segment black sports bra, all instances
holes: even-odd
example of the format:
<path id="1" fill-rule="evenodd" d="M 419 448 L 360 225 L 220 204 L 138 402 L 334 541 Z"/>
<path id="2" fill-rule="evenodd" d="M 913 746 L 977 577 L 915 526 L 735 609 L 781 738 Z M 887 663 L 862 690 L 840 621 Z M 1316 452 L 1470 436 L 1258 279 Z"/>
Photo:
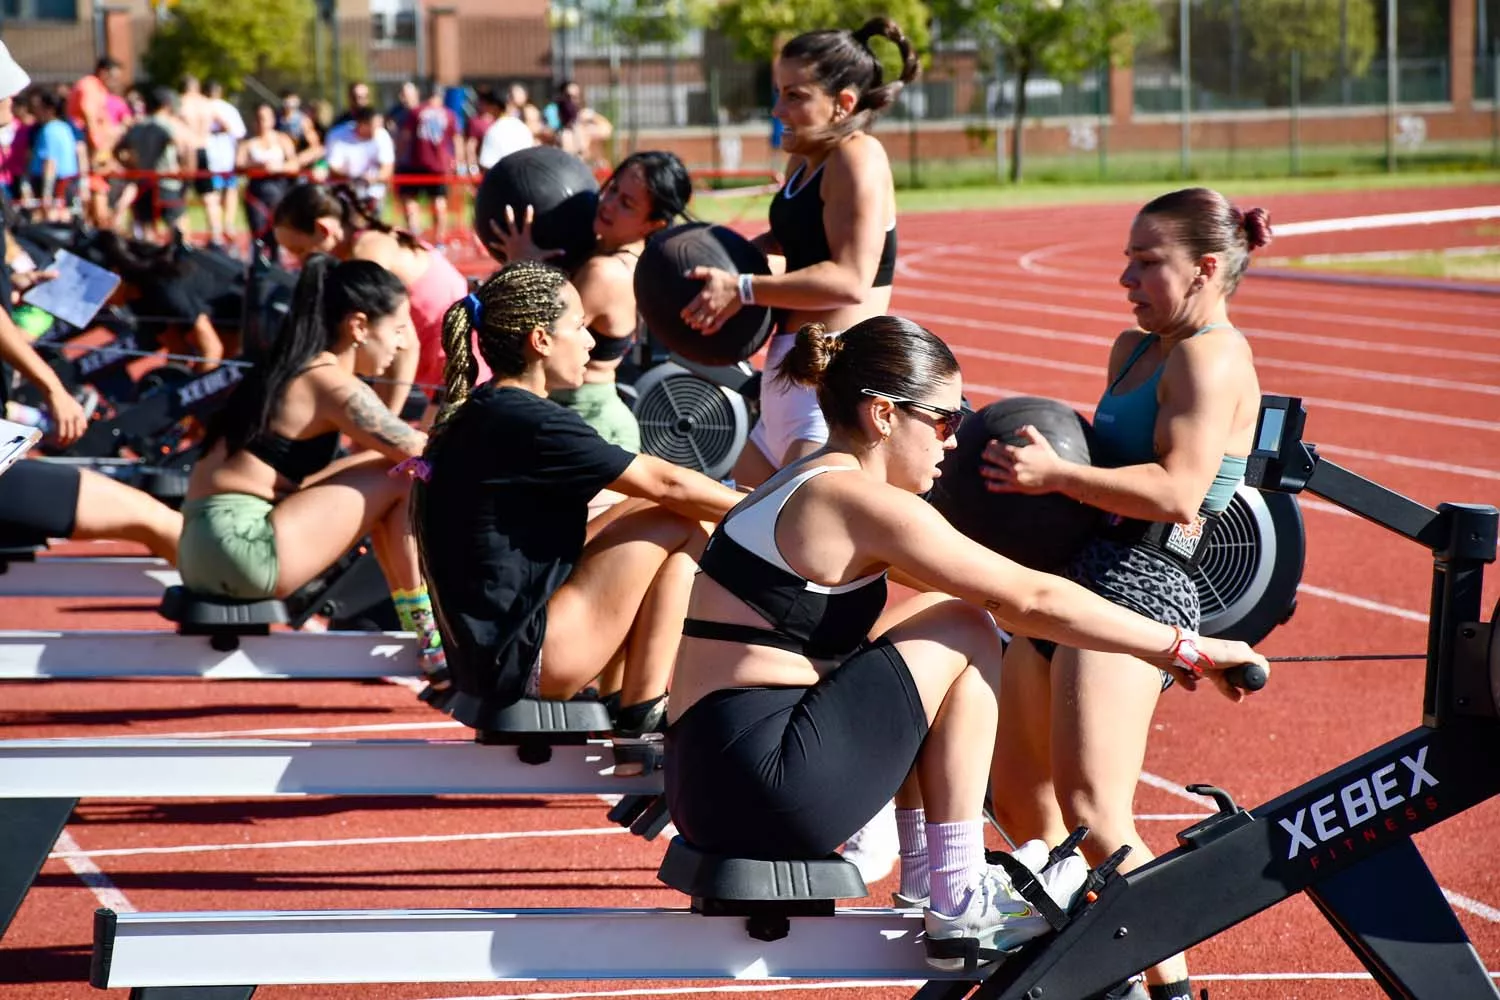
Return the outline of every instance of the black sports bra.
<path id="1" fill-rule="evenodd" d="M 268 431 L 245 444 L 245 450 L 268 464 L 287 480 L 297 484 L 326 467 L 337 457 L 340 441 L 340 431 L 333 431 L 308 439 L 293 439 Z"/>
<path id="2" fill-rule="evenodd" d="M 587 328 L 595 339 L 595 344 L 589 351 L 590 360 L 603 362 L 618 360 L 626 355 L 635 344 L 642 320 L 638 312 L 636 330 L 626 337 L 610 337 L 598 333 L 591 327 Z M 619 254 L 626 253 L 638 258 L 638 254 L 628 250 L 618 250 L 609 255 L 619 259 Z M 622 258 L 621 263 L 625 263 Z"/>
<path id="3" fill-rule="evenodd" d="M 833 587 L 812 583 L 790 569 L 776 547 L 774 531 L 778 515 L 789 497 L 810 478 L 839 467 L 822 466 L 804 471 L 737 515 L 732 513 L 716 528 L 699 562 L 700 570 L 771 623 L 769 628 L 691 618 L 684 621 L 683 636 L 782 648 L 815 659 L 843 659 L 863 645 L 886 604 L 887 586 L 885 572 Z"/>
<path id="4" fill-rule="evenodd" d="M 820 191 L 821 164 L 799 187 L 794 187 L 807 166 L 804 161 L 788 178 L 782 189 L 773 197 L 768 213 L 770 228 L 786 259 L 786 268 L 788 272 L 802 269 L 831 259 L 832 255 L 823 222 L 824 203 Z M 897 254 L 897 238 L 895 222 L 885 232 L 883 247 L 872 287 L 887 287 L 893 283 Z"/>

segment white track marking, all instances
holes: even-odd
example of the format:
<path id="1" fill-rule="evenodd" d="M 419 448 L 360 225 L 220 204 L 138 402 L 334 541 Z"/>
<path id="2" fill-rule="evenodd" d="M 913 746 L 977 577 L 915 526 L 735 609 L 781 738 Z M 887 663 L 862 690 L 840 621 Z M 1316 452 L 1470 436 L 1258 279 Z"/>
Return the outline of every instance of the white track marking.
<path id="1" fill-rule="evenodd" d="M 151 855 L 171 855 L 241 851 L 329 848 L 414 844 L 435 844 L 557 838 L 580 836 L 611 836 L 631 833 L 626 827 L 604 827 L 556 830 L 487 832 L 468 834 L 422 835 L 247 843 L 176 845 L 171 846 L 105 849 L 88 851 L 74 850 L 54 851 L 49 857 L 63 860 Z"/>
<path id="2" fill-rule="evenodd" d="M 61 849 L 52 853 L 48 857 L 61 859 L 79 879 L 94 895 L 100 906 L 119 912 L 131 913 L 137 910 L 124 894 L 91 859 L 88 852 L 83 852 L 70 833 L 65 829 L 58 837 L 55 843 Z"/>
<path id="3" fill-rule="evenodd" d="M 1365 610 L 1424 624 L 1428 623 L 1429 615 L 1423 613 L 1312 585 L 1303 582 L 1298 588 L 1298 594 L 1305 593 Z"/>
<path id="4" fill-rule="evenodd" d="M 1277 237 L 1400 227 L 1458 222 L 1480 221 L 1500 217 L 1500 204 L 1446 209 L 1391 213 L 1278 224 L 1273 229 Z"/>
<path id="5" fill-rule="evenodd" d="M 1445 888 L 1443 892 L 1444 896 L 1452 906 L 1473 914 L 1491 922 L 1500 923 L 1500 910 L 1482 902 Z"/>

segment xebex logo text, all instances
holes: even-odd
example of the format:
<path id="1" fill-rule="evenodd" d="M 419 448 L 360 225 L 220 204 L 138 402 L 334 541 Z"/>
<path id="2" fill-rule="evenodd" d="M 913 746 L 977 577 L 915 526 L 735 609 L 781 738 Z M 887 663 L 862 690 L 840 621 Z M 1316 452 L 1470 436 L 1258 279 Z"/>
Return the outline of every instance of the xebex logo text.
<path id="1" fill-rule="evenodd" d="M 220 392 L 241 381 L 243 377 L 238 365 L 225 365 L 185 385 L 178 389 L 178 403 L 181 408 L 185 409 Z"/>
<path id="2" fill-rule="evenodd" d="M 1288 860 L 1295 859 L 1304 849 L 1315 853 L 1320 846 L 1361 825 L 1406 803 L 1405 820 L 1415 821 L 1418 815 L 1415 806 L 1422 788 L 1438 786 L 1439 782 L 1426 768 L 1427 746 L 1422 746 L 1414 756 L 1401 756 L 1399 763 L 1386 764 L 1368 775 L 1341 787 L 1337 793 L 1320 797 L 1309 806 L 1298 809 L 1294 817 L 1278 819 L 1279 825 L 1290 835 Z M 1387 817 L 1386 826 L 1392 833 L 1399 830 L 1397 816 Z M 1436 803 L 1430 796 L 1421 806 L 1428 810 L 1436 809 Z M 1367 831 L 1364 840 L 1375 840 L 1379 831 Z M 1317 857 L 1310 859 L 1316 867 Z"/>

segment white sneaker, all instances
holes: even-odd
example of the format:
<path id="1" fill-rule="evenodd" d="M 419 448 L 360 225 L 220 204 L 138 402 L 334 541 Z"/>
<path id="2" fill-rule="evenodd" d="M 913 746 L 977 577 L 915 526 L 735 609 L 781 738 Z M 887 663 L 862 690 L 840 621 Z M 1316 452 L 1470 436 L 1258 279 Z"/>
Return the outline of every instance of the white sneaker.
<path id="1" fill-rule="evenodd" d="M 846 842 L 842 853 L 845 860 L 855 864 L 867 886 L 878 882 L 891 874 L 899 860 L 900 850 L 894 803 L 890 801 L 863 827 L 854 833 Z"/>
<path id="2" fill-rule="evenodd" d="M 929 966 L 942 971 L 971 971 L 979 965 L 995 962 L 1023 944 L 1052 931 L 1044 915 L 1016 892 L 1005 869 L 998 866 L 985 866 L 963 912 L 949 916 L 927 909 L 925 916 Z M 1037 876 L 1040 883 L 1057 905 L 1066 911 L 1082 889 L 1090 869 L 1076 852 Z M 1047 862 L 1048 849 L 1044 841 L 1034 840 L 1013 851 L 1013 857 L 1035 873 Z"/>

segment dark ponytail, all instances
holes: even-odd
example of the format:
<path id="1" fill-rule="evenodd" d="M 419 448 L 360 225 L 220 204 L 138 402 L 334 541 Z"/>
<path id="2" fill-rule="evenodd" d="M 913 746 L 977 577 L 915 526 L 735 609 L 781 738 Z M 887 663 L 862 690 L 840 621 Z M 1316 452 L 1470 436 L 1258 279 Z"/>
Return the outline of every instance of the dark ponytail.
<path id="1" fill-rule="evenodd" d="M 359 312 L 373 322 L 394 314 L 408 294 L 396 276 L 377 263 L 358 259 L 341 263 L 328 254 L 315 254 L 302 266 L 290 311 L 271 345 L 263 353 L 245 358 L 251 365 L 223 408 L 210 419 L 202 446 L 205 452 L 222 438 L 230 456 L 241 450 L 247 443 L 268 430 L 284 398 L 287 387 L 319 353 L 335 348 L 345 318 Z"/>
<path id="2" fill-rule="evenodd" d="M 806 66 L 812 79 L 830 96 L 848 88 L 856 94 L 856 102 L 850 114 L 818 129 L 798 131 L 796 142 L 797 146 L 828 144 L 870 127 L 878 116 L 895 102 L 904 85 L 915 80 L 920 72 L 919 55 L 895 21 L 885 17 L 873 17 L 857 30 L 829 29 L 805 33 L 792 39 L 781 50 L 780 59 L 800 62 Z M 895 44 L 900 54 L 901 69 L 897 79 L 886 83 L 881 61 L 869 43 L 876 37 L 882 37 Z"/>
<path id="3" fill-rule="evenodd" d="M 524 259 L 507 264 L 470 295 L 451 306 L 444 316 L 444 345 L 447 356 L 445 370 L 446 398 L 429 438 L 429 454 L 433 454 L 441 433 L 471 394 L 478 375 L 478 365 L 470 345 L 477 339 L 480 355 L 497 377 L 515 377 L 525 373 L 528 363 L 526 345 L 531 332 L 538 328 L 551 331 L 563 312 L 561 293 L 568 280 L 564 272 L 549 264 Z"/>

